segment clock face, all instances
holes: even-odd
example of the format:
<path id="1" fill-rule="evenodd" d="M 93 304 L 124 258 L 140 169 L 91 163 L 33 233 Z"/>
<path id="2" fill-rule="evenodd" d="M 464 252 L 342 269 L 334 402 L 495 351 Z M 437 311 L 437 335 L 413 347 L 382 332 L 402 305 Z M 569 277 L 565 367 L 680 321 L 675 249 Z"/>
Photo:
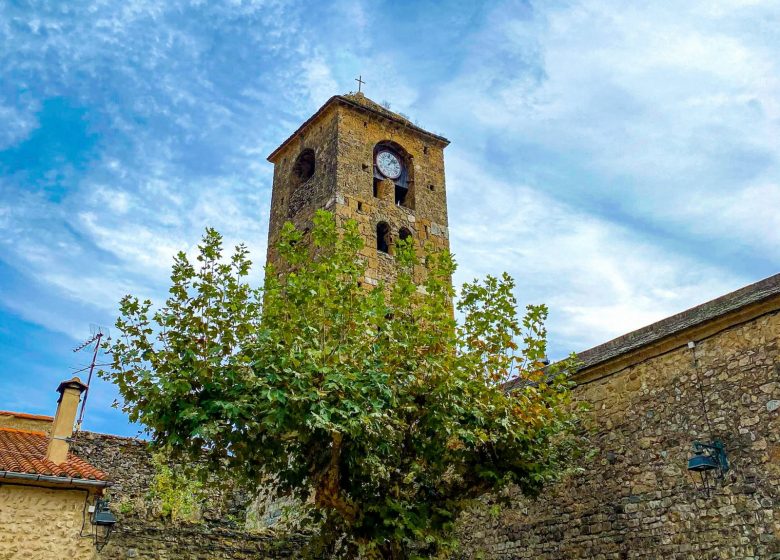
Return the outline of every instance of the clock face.
<path id="1" fill-rule="evenodd" d="M 376 160 L 377 166 L 380 172 L 386 177 L 390 179 L 396 179 L 401 175 L 402 167 L 400 160 L 395 154 L 389 151 L 382 151 L 377 154 Z"/>

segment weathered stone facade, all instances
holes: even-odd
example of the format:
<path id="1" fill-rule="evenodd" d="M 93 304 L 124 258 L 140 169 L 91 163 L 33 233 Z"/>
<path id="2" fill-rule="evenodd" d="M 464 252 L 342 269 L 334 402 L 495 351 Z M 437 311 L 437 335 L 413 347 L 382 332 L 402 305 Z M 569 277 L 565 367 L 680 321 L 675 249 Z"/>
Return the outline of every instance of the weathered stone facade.
<path id="1" fill-rule="evenodd" d="M 627 559 L 631 558 L 780 559 L 780 280 L 778 276 L 751 287 L 736 296 L 732 294 L 580 354 L 585 365 L 578 375 L 577 399 L 591 404 L 587 417 L 594 456 L 582 465 L 584 471 L 549 489 L 537 500 L 510 493 L 509 502 L 488 497 L 486 506 L 464 515 L 459 524 L 461 547 L 456 557 L 467 559 Z M 249 497 L 240 494 L 214 499 L 198 524 L 173 524 L 140 507 L 122 514 L 122 502 L 142 503 L 154 474 L 146 444 L 139 440 L 81 433 L 73 446 L 76 453 L 112 475 L 114 503 L 119 521 L 115 535 L 100 558 L 258 558 L 295 557 L 303 537 L 283 538 L 243 530 L 241 522 Z M 732 469 L 708 499 L 696 490 L 686 470 L 692 440 L 723 439 Z M 705 405 L 712 428 L 711 434 L 703 413 Z"/>
<path id="2" fill-rule="evenodd" d="M 90 527 L 88 519 L 84 531 L 85 537 L 80 536 L 88 490 L 40 487 L 21 485 L 0 481 L 0 560 L 92 560 L 97 558 L 92 539 L 89 535 Z"/>
<path id="3" fill-rule="evenodd" d="M 36 415 L 20 413 L 0 411 L 0 428 L 9 428 L 23 430 L 30 430 L 39 431 L 47 433 L 50 431 L 53 420 L 51 416 Z"/>
<path id="4" fill-rule="evenodd" d="M 341 219 L 355 219 L 366 242 L 363 254 L 367 262 L 366 283 L 374 286 L 379 280 L 392 281 L 395 276 L 393 248 L 402 231 L 411 235 L 421 253 L 426 245 L 436 248 L 449 248 L 443 152 L 449 141 L 413 125 L 409 120 L 378 105 L 361 94 L 351 94 L 332 98 L 268 158 L 275 166 L 269 230 L 268 261 L 276 262 L 274 246 L 282 226 L 288 219 L 304 230 L 315 211 L 322 208 L 332 211 Z M 375 161 L 377 146 L 388 145 L 401 159 L 406 195 L 401 203 L 396 199 L 394 180 L 382 178 Z M 380 223 L 388 225 L 387 252 L 377 249 L 377 230 Z M 300 161 L 313 152 L 313 174 L 303 172 L 312 165 L 310 160 L 302 167 Z M 420 266 L 415 272 L 415 277 L 422 280 L 425 270 Z"/>
<path id="5" fill-rule="evenodd" d="M 111 474 L 112 485 L 109 491 L 117 524 L 108 544 L 97 557 L 115 560 L 136 559 L 233 559 L 286 558 L 293 557 L 302 539 L 293 535 L 280 539 L 271 534 L 247 531 L 244 524 L 250 496 L 243 492 L 221 489 L 216 485 L 209 488 L 202 503 L 202 513 L 195 522 L 175 522 L 161 516 L 149 494 L 156 473 L 148 443 L 141 440 L 82 431 L 75 439 L 73 449 L 77 454 L 97 467 Z"/>
<path id="6" fill-rule="evenodd" d="M 706 559 L 780 559 L 780 295 L 780 275 L 728 296 L 581 354 L 586 366 L 580 371 L 576 397 L 592 405 L 587 417 L 592 428 L 591 441 L 596 455 L 582 466 L 585 471 L 552 488 L 536 501 L 513 495 L 511 506 L 482 507 L 461 519 L 462 558 L 607 559 L 645 558 Z M 707 440 L 712 437 L 723 440 L 732 468 L 708 500 L 696 491 L 686 469 L 693 439 Z M 710 432 L 704 414 L 705 407 L 712 427 Z"/>

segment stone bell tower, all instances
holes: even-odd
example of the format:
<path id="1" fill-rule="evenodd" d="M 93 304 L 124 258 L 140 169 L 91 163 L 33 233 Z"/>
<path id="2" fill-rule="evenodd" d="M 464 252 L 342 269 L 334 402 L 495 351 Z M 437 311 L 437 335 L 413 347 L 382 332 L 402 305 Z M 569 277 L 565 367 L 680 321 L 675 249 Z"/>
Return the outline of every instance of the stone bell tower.
<path id="1" fill-rule="evenodd" d="M 333 96 L 267 158 L 274 166 L 274 173 L 268 243 L 268 262 L 276 262 L 275 245 L 284 222 L 289 221 L 304 230 L 317 209 L 326 209 L 335 213 L 340 219 L 355 219 L 365 240 L 363 252 L 367 262 L 366 283 L 374 285 L 380 281 L 393 282 L 396 272 L 393 254 L 396 240 L 411 237 L 420 251 L 427 243 L 436 248 L 449 248 L 443 151 L 450 141 L 414 125 L 406 117 L 390 111 L 359 93 Z M 422 268 L 414 273 L 418 280 L 425 273 Z"/>

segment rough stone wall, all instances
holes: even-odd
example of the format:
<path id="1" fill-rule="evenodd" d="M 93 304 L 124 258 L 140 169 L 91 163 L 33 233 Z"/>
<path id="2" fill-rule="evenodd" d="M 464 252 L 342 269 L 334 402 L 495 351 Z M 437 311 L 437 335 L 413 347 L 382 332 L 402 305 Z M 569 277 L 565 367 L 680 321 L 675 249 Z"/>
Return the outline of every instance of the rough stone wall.
<path id="1" fill-rule="evenodd" d="M 315 122 L 299 135 L 277 156 L 274 166 L 274 175 L 269 223 L 268 262 L 276 262 L 275 245 L 284 223 L 291 220 L 300 230 L 307 227 L 315 211 L 325 207 L 328 200 L 335 196 L 336 186 L 337 121 L 335 108 L 326 112 Z M 295 177 L 293 171 L 298 156 L 306 149 L 313 149 L 315 157 L 314 175 L 305 182 L 299 182 Z"/>
<path id="2" fill-rule="evenodd" d="M 39 416 L 39 417 L 31 415 L 7 413 L 8 414 L 0 414 L 0 428 L 8 428 L 24 430 L 37 431 L 49 433 L 50 431 L 53 419 L 52 417 Z"/>
<path id="3" fill-rule="evenodd" d="M 380 280 L 391 282 L 395 277 L 395 270 L 392 245 L 399 239 L 399 229 L 404 228 L 409 230 L 420 252 L 427 243 L 436 248 L 449 248 L 449 243 L 443 151 L 442 145 L 406 126 L 403 120 L 383 118 L 360 112 L 349 106 L 340 106 L 338 110 L 338 148 L 337 181 L 338 195 L 335 201 L 335 212 L 340 218 L 356 220 L 367 243 L 363 251 L 367 264 L 366 283 L 375 284 Z M 409 207 L 395 204 L 393 188 L 379 189 L 378 198 L 373 195 L 374 159 L 374 147 L 382 141 L 392 141 L 406 152 L 410 178 Z M 386 222 L 390 227 L 390 254 L 383 253 L 376 248 L 376 230 L 378 222 Z M 421 281 L 425 270 L 419 266 L 415 273 L 416 280 Z M 370 100 L 359 96 L 352 98 L 358 103 L 372 104 Z"/>
<path id="4" fill-rule="evenodd" d="M 489 505 L 461 518 L 462 558 L 607 559 L 647 558 L 702 559 L 780 559 L 780 316 L 776 311 L 697 342 L 695 351 L 698 368 L 692 367 L 692 352 L 681 338 L 679 348 L 578 387 L 576 397 L 593 404 L 588 417 L 593 426 L 592 441 L 596 456 L 582 466 L 586 471 L 551 489 L 536 501 L 514 495 L 510 507 Z M 709 439 L 696 375 L 701 377 L 701 385 L 712 425 L 713 436 L 724 441 L 732 468 L 724 484 L 707 500 L 695 491 L 686 469 L 693 439 Z"/>
<path id="5" fill-rule="evenodd" d="M 86 491 L 14 485 L 0 481 L 0 559 L 5 560 L 91 560 L 97 558 L 91 537 L 80 537 Z M 91 529 L 87 523 L 86 533 Z"/>
<path id="6" fill-rule="evenodd" d="M 114 500 L 141 500 L 148 494 L 152 480 L 154 471 L 151 460 L 151 456 L 147 443 L 139 439 L 83 431 L 75 434 L 71 447 L 71 452 L 97 468 L 108 474 L 112 484 L 109 492 Z"/>
<path id="7" fill-rule="evenodd" d="M 110 542 L 99 554 L 99 559 L 122 560 L 130 559 L 147 560 L 251 560 L 285 558 L 298 558 L 297 552 L 302 540 L 294 538 L 279 539 L 266 535 L 249 533 L 239 530 L 213 527 L 206 525 L 187 525 L 177 526 L 155 523 L 140 519 L 123 519 L 122 524 L 112 536 Z"/>
<path id="8" fill-rule="evenodd" d="M 421 132 L 405 119 L 386 110 L 361 95 L 348 95 L 349 102 L 368 109 L 335 103 L 310 122 L 274 156 L 274 177 L 269 234 L 268 260 L 275 262 L 274 244 L 285 221 L 291 220 L 299 228 L 306 228 L 315 209 L 326 209 L 336 213 L 339 219 L 355 219 L 365 240 L 365 247 L 362 253 L 367 262 L 366 283 L 373 286 L 380 280 L 393 282 L 396 272 L 392 247 L 398 239 L 401 228 L 409 229 L 421 255 L 426 244 L 436 248 L 449 248 L 443 152 L 443 143 Z M 379 189 L 380 196 L 374 196 L 374 147 L 382 141 L 392 141 L 405 151 L 409 180 L 408 206 L 396 205 L 394 198 L 394 188 Z M 296 159 L 306 149 L 315 150 L 315 174 L 303 184 L 298 184 L 293 169 Z M 377 251 L 376 230 L 378 222 L 386 222 L 390 227 L 390 253 Z M 426 271 L 420 265 L 415 272 L 415 279 L 421 281 Z"/>
<path id="9" fill-rule="evenodd" d="M 192 523 L 181 522 L 175 523 L 163 518 L 148 497 L 155 471 L 148 445 L 141 440 L 86 432 L 81 432 L 76 438 L 72 449 L 79 456 L 110 475 L 113 485 L 109 491 L 113 511 L 118 521 L 110 542 L 101 552 L 99 558 L 122 560 L 131 558 L 146 559 L 245 559 L 293 557 L 299 541 L 289 537 L 281 541 L 272 535 L 246 531 L 243 524 L 250 497 L 245 492 L 219 490 L 216 485 L 210 489 L 203 505 L 201 518 Z"/>

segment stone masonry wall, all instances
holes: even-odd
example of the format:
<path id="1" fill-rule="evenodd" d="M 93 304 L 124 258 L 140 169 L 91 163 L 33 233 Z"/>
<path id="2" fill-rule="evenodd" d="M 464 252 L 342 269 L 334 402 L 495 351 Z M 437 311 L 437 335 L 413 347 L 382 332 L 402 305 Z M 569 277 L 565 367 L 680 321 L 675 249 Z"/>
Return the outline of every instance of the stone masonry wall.
<path id="1" fill-rule="evenodd" d="M 729 329 L 696 343 L 695 352 L 698 368 L 692 366 L 693 353 L 682 339 L 679 348 L 578 387 L 576 397 L 593 405 L 587 416 L 593 428 L 591 440 L 597 454 L 583 466 L 586 471 L 545 492 L 537 501 L 512 495 L 511 507 L 489 504 L 460 519 L 461 558 L 510 559 L 590 559 L 597 560 L 643 558 L 689 559 L 780 559 L 780 313 L 774 312 Z M 709 439 L 697 377 L 700 381 L 712 425 L 712 435 L 724 441 L 731 468 L 724 483 L 707 500 L 695 491 L 686 469 L 693 439 Z"/>
<path id="2" fill-rule="evenodd" d="M 510 493 L 510 507 L 495 499 L 463 516 L 458 526 L 462 546 L 457 556 L 464 559 L 578 559 L 603 560 L 640 558 L 699 559 L 780 559 L 780 312 L 771 312 L 698 341 L 693 352 L 682 334 L 675 349 L 583 384 L 576 389 L 576 397 L 593 405 L 587 414 L 595 456 L 582 465 L 585 471 L 548 490 L 537 501 Z M 245 531 L 243 523 L 250 495 L 211 487 L 198 523 L 174 523 L 161 517 L 147 498 L 155 473 L 147 443 L 135 439 L 82 432 L 75 437 L 73 452 L 110 475 L 115 485 L 109 490 L 118 523 L 109 545 L 96 557 L 90 538 L 80 538 L 84 492 L 0 485 L 0 526 L 8 537 L 0 542 L 0 559 L 10 558 L 219 559 L 295 558 L 303 538 Z M 699 380 L 712 426 L 712 435 L 725 443 L 732 469 L 708 500 L 696 492 L 685 470 L 692 439 L 710 439 L 704 416 Z"/>
<path id="3" fill-rule="evenodd" d="M 96 558 L 94 546 L 91 537 L 80 537 L 86 492 L 72 489 L 58 489 L 15 485 L 0 481 L 0 530 L 2 534 L 0 541 L 0 560 L 92 560 Z M 90 528 L 88 524 L 84 534 L 89 532 Z"/>
<path id="4" fill-rule="evenodd" d="M 426 244 L 439 249 L 449 247 L 443 152 L 446 142 L 420 130 L 403 117 L 391 112 L 359 94 L 341 96 L 342 101 L 327 105 L 273 156 L 274 176 L 269 233 L 268 262 L 276 262 L 274 245 L 285 221 L 292 221 L 299 229 L 305 229 L 317 208 L 334 212 L 340 220 L 354 219 L 357 223 L 366 243 L 362 253 L 367 265 L 365 284 L 375 285 L 380 281 L 393 282 L 396 272 L 393 248 L 403 227 L 409 231 L 421 255 Z M 406 206 L 395 204 L 394 187 L 379 189 L 379 196 L 374 195 L 374 148 L 381 142 L 392 142 L 403 150 L 409 179 L 409 190 Z M 294 169 L 296 159 L 306 150 L 313 150 L 315 157 L 314 176 L 300 184 Z M 387 254 L 376 249 L 376 229 L 379 222 L 388 223 L 390 230 L 390 250 Z M 420 265 L 415 271 L 415 279 L 419 282 L 424 278 L 425 269 Z"/>
<path id="5" fill-rule="evenodd" d="M 136 559 L 194 559 L 201 560 L 232 559 L 285 558 L 294 557 L 294 552 L 301 541 L 292 536 L 281 541 L 272 535 L 245 531 L 243 527 L 249 496 L 240 491 L 221 491 L 215 486 L 209 489 L 200 520 L 191 523 L 183 522 L 174 523 L 161 517 L 148 497 L 156 473 L 147 443 L 137 439 L 85 432 L 77 435 L 73 448 L 74 453 L 110 475 L 113 485 L 110 489 L 111 507 L 118 521 L 109 543 L 97 557 L 114 560 Z"/>
<path id="6" fill-rule="evenodd" d="M 36 431 L 49 433 L 50 431 L 53 418 L 49 417 L 10 413 L 0 413 L 0 428 L 10 428 L 15 429 Z"/>
<path id="7" fill-rule="evenodd" d="M 270 216 L 269 221 L 268 262 L 276 262 L 275 247 L 284 222 L 291 221 L 300 229 L 306 229 L 315 211 L 325 207 L 326 203 L 336 194 L 335 171 L 337 146 L 337 119 L 335 110 L 330 110 L 303 132 L 279 154 L 275 162 Z M 299 154 L 308 149 L 313 150 L 315 162 L 314 173 L 308 180 L 301 182 L 294 177 L 293 169 Z"/>
<path id="8" fill-rule="evenodd" d="M 395 270 L 392 245 L 398 240 L 401 228 L 409 229 L 421 255 L 424 245 L 429 244 L 435 248 L 449 248 L 449 240 L 443 150 L 441 145 L 405 126 L 403 116 L 397 120 L 381 118 L 357 111 L 351 107 L 339 107 L 337 185 L 338 195 L 334 209 L 340 218 L 356 220 L 367 244 L 362 252 L 367 261 L 366 281 L 374 285 L 378 280 L 391 281 L 395 278 Z M 406 152 L 411 183 L 409 196 L 410 207 L 395 204 L 393 187 L 379 190 L 377 197 L 373 193 L 374 147 L 382 141 L 392 141 Z M 386 222 L 390 227 L 390 255 L 376 250 L 376 230 L 378 222 Z M 362 96 L 348 96 L 357 103 L 371 107 L 374 103 Z M 415 272 L 415 278 L 419 283 L 424 277 L 424 269 L 421 265 Z"/>

